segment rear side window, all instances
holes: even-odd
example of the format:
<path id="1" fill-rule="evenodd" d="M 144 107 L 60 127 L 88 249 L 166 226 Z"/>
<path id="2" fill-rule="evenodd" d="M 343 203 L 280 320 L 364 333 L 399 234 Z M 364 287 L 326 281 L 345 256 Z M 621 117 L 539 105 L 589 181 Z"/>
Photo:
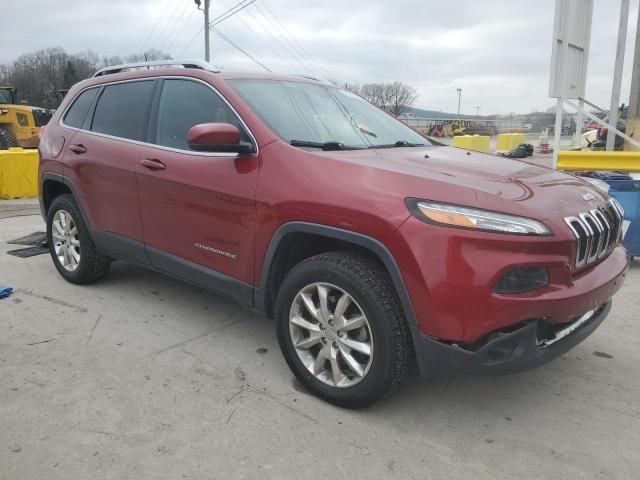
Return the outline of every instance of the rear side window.
<path id="1" fill-rule="evenodd" d="M 251 142 L 238 118 L 224 100 L 210 88 L 202 84 L 186 80 L 165 80 L 159 102 L 158 109 L 156 135 L 155 144 L 178 149 L 190 150 L 187 141 L 187 134 L 190 128 L 197 124 L 208 123 L 229 123 L 235 125 L 243 132 L 242 141 Z"/>
<path id="2" fill-rule="evenodd" d="M 153 81 L 138 81 L 106 86 L 96 105 L 91 130 L 96 132 L 133 140 L 142 141 L 146 139 L 146 125 L 149 102 L 153 88 Z"/>
<path id="3" fill-rule="evenodd" d="M 76 128 L 81 128 L 98 91 L 97 87 L 85 91 L 78 96 L 64 117 L 64 123 L 69 126 Z"/>

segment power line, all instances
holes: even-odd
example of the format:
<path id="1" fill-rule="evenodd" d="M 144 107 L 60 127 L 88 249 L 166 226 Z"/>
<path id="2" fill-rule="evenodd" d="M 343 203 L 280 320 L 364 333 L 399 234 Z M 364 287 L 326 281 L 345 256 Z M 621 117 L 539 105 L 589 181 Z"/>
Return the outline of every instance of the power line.
<path id="1" fill-rule="evenodd" d="M 239 11 L 255 1 L 256 0 L 243 0 L 217 17 L 210 21 L 208 26 L 210 30 L 214 30 L 213 26 L 228 18 Z M 178 55 L 181 56 L 186 50 L 204 30 L 206 27 L 202 26 L 184 47 Z M 240 5 L 245 3 L 247 4 L 240 9 L 236 10 Z"/>
<path id="2" fill-rule="evenodd" d="M 217 35 L 228 43 L 242 53 L 269 72 L 273 71 L 247 52 L 232 41 L 218 30 L 212 27 L 211 31 Z"/>
<path id="3" fill-rule="evenodd" d="M 202 26 L 191 39 L 184 47 L 178 55 L 178 57 L 182 56 L 182 55 L 186 50 L 195 40 L 200 34 L 204 32 L 204 26 Z"/>
<path id="4" fill-rule="evenodd" d="M 276 49 L 269 44 L 266 39 L 263 38 L 250 24 L 250 23 L 245 20 L 240 16 L 234 17 L 239 21 L 251 31 L 264 45 L 285 62 L 291 62 L 288 60 Z M 227 4 L 225 4 L 223 0 L 219 0 L 225 8 L 228 8 Z M 247 13 L 246 11 L 243 13 Z"/>
<path id="5" fill-rule="evenodd" d="M 149 40 L 155 31 L 159 24 L 161 19 L 163 18 L 172 0 L 167 0 L 167 2 L 161 14 L 158 18 L 151 31 L 143 43 L 141 49 L 139 50 L 143 50 Z"/>
<path id="6" fill-rule="evenodd" d="M 209 28 L 211 28 L 234 15 L 240 11 L 244 9 L 256 1 L 257 0 L 243 0 L 225 12 L 214 19 L 209 23 Z"/>
<path id="7" fill-rule="evenodd" d="M 309 53 L 304 47 L 290 32 L 286 27 L 278 18 L 273 12 L 270 8 L 265 0 L 263 0 L 262 3 L 265 8 L 268 12 L 278 24 L 285 35 L 285 37 L 288 37 L 291 41 L 292 46 L 297 47 L 298 52 L 302 54 L 316 69 L 322 76 L 329 77 L 325 71 L 314 61 L 312 57 Z M 258 5 L 255 7 L 259 9 Z"/>
<path id="8" fill-rule="evenodd" d="M 255 16 L 250 10 L 245 10 L 260 26 L 267 34 L 271 36 L 287 55 L 288 55 L 299 64 L 302 68 L 311 73 L 314 74 L 312 70 L 311 70 L 298 59 L 295 54 L 292 54 L 290 50 L 269 30 L 268 25 L 266 28 L 264 22 L 260 18 Z M 265 15 L 261 13 L 262 17 Z"/>
<path id="9" fill-rule="evenodd" d="M 172 40 L 166 44 L 165 48 L 169 53 L 173 47 L 173 46 L 186 26 L 189 22 L 189 21 L 193 16 L 194 11 L 189 9 L 185 11 L 186 15 L 184 17 L 184 21 L 178 30 L 177 30 L 175 35 L 171 36 Z"/>
<path id="10" fill-rule="evenodd" d="M 175 0 L 171 0 L 175 3 L 176 6 L 172 12 L 172 13 L 167 22 L 161 30 L 157 40 L 155 43 L 158 44 L 164 35 L 165 31 L 167 31 L 167 27 L 169 28 L 168 32 L 170 33 L 172 29 L 172 27 L 171 23 L 173 19 L 181 4 Z M 186 2 L 182 4 L 184 6 Z"/>
<path id="11" fill-rule="evenodd" d="M 285 49 L 289 55 L 290 55 L 305 69 L 313 75 L 315 74 L 308 66 L 302 63 L 303 58 L 299 54 L 296 50 L 294 45 L 286 38 L 286 36 L 282 35 L 282 40 L 286 42 L 293 47 L 293 49 L 298 58 L 291 54 L 291 50 L 285 45 L 282 42 L 278 41 Z M 278 32 L 278 28 L 264 12 L 256 2 L 255 7 L 263 18 L 265 19 L 274 30 L 274 31 Z M 281 29 L 279 33 L 282 33 Z"/>

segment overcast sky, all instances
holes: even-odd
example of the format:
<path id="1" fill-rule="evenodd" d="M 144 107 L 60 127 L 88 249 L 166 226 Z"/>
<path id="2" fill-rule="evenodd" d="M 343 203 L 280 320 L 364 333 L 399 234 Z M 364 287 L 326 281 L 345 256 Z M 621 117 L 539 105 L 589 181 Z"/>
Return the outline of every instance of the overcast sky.
<path id="1" fill-rule="evenodd" d="M 462 112 L 472 114 L 480 105 L 480 114 L 523 112 L 547 108 L 555 103 L 548 96 L 549 75 L 555 0 L 436 0 L 258 0 L 243 11 L 219 24 L 222 33 L 273 71 L 321 76 L 356 83 L 400 80 L 416 87 L 419 92 L 418 107 L 453 112 L 457 109 L 457 88 L 462 88 Z M 24 53 L 57 45 L 72 53 L 90 49 L 102 55 L 124 55 L 150 48 L 159 48 L 176 57 L 203 58 L 202 15 L 191 0 L 1 0 L 0 63 L 9 63 Z M 609 105 L 619 16 L 619 0 L 595 0 L 587 91 L 587 98 L 604 107 Z M 212 34 L 212 60 L 227 69 L 260 70 L 260 66 L 218 37 Z M 632 0 L 622 100 L 628 102 L 638 0 Z M 240 0 L 211 0 L 214 18 Z"/>

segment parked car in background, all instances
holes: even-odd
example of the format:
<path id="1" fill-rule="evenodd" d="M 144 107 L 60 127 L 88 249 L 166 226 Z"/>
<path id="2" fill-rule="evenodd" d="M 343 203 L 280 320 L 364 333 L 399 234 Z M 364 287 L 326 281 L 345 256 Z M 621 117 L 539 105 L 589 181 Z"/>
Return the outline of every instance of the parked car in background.
<path id="1" fill-rule="evenodd" d="M 320 81 L 295 76 L 222 72 L 203 62 L 162 61 L 105 68 L 71 89 L 44 132 L 40 146 L 40 198 L 53 265 L 65 280 L 84 285 L 104 278 L 113 260 L 124 260 L 226 295 L 275 319 L 278 342 L 291 371 L 311 392 L 336 405 L 353 408 L 369 405 L 395 389 L 414 363 L 425 378 L 458 371 L 480 374 L 512 373 L 536 367 L 561 355 L 592 333 L 609 313 L 612 297 L 621 286 L 630 258 L 620 243 L 622 210 L 619 204 L 590 183 L 565 173 L 519 161 L 443 146 L 434 146 L 398 120 L 354 94 Z"/>

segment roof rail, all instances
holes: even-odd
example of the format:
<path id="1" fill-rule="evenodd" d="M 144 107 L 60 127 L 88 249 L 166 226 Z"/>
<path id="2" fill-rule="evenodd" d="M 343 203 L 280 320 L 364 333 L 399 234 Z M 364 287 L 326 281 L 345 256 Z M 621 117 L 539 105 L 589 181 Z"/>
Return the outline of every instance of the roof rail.
<path id="1" fill-rule="evenodd" d="M 304 74 L 292 74 L 292 76 L 296 76 L 297 77 L 315 81 L 322 82 L 323 80 L 319 78 Z"/>
<path id="2" fill-rule="evenodd" d="M 123 72 L 125 70 L 150 68 L 151 67 L 176 66 L 181 66 L 184 68 L 200 69 L 218 73 L 220 70 L 210 63 L 205 61 L 194 59 L 188 59 L 184 60 L 169 60 L 147 61 L 130 63 L 111 66 L 103 68 L 97 71 L 92 77 L 96 77 Z"/>

